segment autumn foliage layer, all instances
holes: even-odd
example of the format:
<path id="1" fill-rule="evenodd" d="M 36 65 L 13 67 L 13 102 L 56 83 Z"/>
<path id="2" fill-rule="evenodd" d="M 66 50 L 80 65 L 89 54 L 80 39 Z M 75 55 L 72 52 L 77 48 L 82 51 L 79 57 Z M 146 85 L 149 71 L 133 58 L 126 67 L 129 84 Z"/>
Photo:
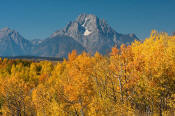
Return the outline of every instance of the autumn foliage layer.
<path id="1" fill-rule="evenodd" d="M 6 59 L 0 60 L 0 115 L 9 116 L 107 116 L 141 116 L 148 115 L 163 116 L 161 115 L 169 116 L 173 115 L 175 110 L 175 36 L 169 36 L 165 33 L 158 33 L 154 30 L 150 37 L 141 42 L 137 41 L 128 46 L 122 45 L 119 50 L 117 47 L 112 48 L 112 52 L 107 56 L 103 56 L 97 53 L 93 56 L 91 56 L 85 52 L 79 55 L 77 55 L 76 51 L 72 51 L 69 55 L 68 59 L 61 62 L 55 63 L 47 61 L 35 62 L 24 60 L 10 60 Z"/>

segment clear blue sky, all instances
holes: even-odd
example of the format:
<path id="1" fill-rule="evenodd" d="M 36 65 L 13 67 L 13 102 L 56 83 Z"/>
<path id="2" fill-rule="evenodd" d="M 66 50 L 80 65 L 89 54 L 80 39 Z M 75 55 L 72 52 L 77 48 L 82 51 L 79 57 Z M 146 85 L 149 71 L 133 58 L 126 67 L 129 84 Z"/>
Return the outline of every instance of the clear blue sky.
<path id="1" fill-rule="evenodd" d="M 27 39 L 42 39 L 46 38 L 55 31 L 62 28 L 70 21 L 75 19 L 79 14 L 84 13 L 89 13 L 94 14 L 101 18 L 104 18 L 117 32 L 124 33 L 134 33 L 140 38 L 144 38 L 149 36 L 151 30 L 155 29 L 159 31 L 164 31 L 170 33 L 175 30 L 175 0 L 0 0 L 0 28 L 9 27 L 17 31 Z"/>

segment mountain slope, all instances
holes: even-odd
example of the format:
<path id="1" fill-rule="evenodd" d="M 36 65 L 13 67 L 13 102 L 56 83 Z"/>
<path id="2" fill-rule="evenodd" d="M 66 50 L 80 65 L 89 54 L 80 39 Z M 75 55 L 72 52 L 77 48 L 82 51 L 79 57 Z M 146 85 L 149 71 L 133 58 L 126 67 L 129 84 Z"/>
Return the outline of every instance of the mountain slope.
<path id="1" fill-rule="evenodd" d="M 122 34 L 117 32 L 110 26 L 107 23 L 104 19 L 100 19 L 96 16 L 91 14 L 80 14 L 75 21 L 72 21 L 68 23 L 65 27 L 65 28 L 59 30 L 54 33 L 49 37 L 43 40 L 36 39 L 30 41 L 25 39 L 17 32 L 8 28 L 3 28 L 5 29 L 0 30 L 0 56 L 24 56 L 29 55 L 34 56 L 55 57 L 53 56 L 62 57 L 67 57 L 68 53 L 75 49 L 79 53 L 85 51 L 91 54 L 92 55 L 97 51 L 101 53 L 102 54 L 108 54 L 113 46 L 116 45 L 119 47 L 122 44 L 129 44 L 135 40 L 139 40 L 138 39 L 134 34 Z"/>
<path id="2" fill-rule="evenodd" d="M 11 28 L 4 28 L 0 30 L 0 56 L 17 56 L 30 54 L 30 49 L 32 45 L 30 42 L 30 41 L 27 40 L 22 37 L 19 33 L 15 31 L 10 29 Z"/>
<path id="3" fill-rule="evenodd" d="M 65 29 L 59 30 L 51 35 L 51 38 L 59 35 L 63 35 L 71 37 L 83 46 L 89 53 L 93 54 L 97 51 L 101 53 L 102 54 L 106 54 L 110 52 L 111 48 L 115 45 L 119 46 L 122 44 L 129 44 L 135 40 L 135 39 L 138 40 L 138 38 L 133 34 L 128 34 L 126 35 L 118 33 L 112 28 L 108 25 L 104 19 L 100 19 L 96 16 L 91 14 L 81 14 L 75 21 L 68 23 L 68 25 L 64 28 Z"/>
<path id="4" fill-rule="evenodd" d="M 59 35 L 52 38 L 49 38 L 45 40 L 41 43 L 38 46 L 34 47 L 32 51 L 33 55 L 38 56 L 47 56 L 51 57 L 55 56 L 60 57 L 67 57 L 68 53 L 69 53 L 73 50 L 76 49 L 78 53 L 80 53 L 84 51 L 85 51 L 87 50 L 80 45 L 82 44 L 80 44 L 70 37 L 66 36 L 61 36 Z"/>

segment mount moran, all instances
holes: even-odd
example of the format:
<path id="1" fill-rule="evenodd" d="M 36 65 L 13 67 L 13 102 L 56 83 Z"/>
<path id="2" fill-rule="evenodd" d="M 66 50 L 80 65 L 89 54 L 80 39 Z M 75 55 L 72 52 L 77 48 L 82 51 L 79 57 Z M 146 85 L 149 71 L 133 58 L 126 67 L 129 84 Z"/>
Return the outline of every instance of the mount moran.
<path id="1" fill-rule="evenodd" d="M 85 51 L 93 55 L 96 51 L 104 55 L 109 53 L 114 45 L 120 46 L 122 44 L 129 44 L 135 40 L 140 40 L 133 34 L 122 34 L 117 32 L 106 23 L 104 19 L 100 19 L 96 16 L 91 14 L 82 14 L 74 21 L 69 22 L 65 27 L 65 28 L 59 30 L 55 32 L 49 37 L 45 39 L 41 40 L 31 40 L 31 41 L 26 39 L 17 32 L 16 31 L 9 28 L 4 28 L 0 30 L 0 56 L 34 56 L 55 57 L 67 57 L 68 53 L 75 49 L 79 53 Z"/>

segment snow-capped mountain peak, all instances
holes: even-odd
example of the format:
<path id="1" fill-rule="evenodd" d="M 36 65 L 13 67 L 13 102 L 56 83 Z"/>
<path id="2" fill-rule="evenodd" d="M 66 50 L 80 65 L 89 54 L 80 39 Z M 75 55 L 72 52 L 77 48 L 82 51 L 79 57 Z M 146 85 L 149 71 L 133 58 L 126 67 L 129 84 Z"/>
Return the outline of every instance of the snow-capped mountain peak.
<path id="1" fill-rule="evenodd" d="M 78 53 L 85 51 L 93 55 L 96 51 L 97 51 L 102 54 L 108 54 L 111 50 L 111 48 L 115 45 L 119 46 L 122 44 L 129 44 L 138 38 L 133 34 L 122 34 L 118 33 L 109 25 L 107 23 L 104 19 L 101 19 L 94 15 L 90 14 L 82 14 L 74 21 L 69 22 L 65 27 L 65 28 L 59 30 L 55 32 L 49 37 L 43 40 L 37 40 L 39 39 L 29 41 L 25 39 L 17 32 L 16 31 L 9 28 L 4 28 L 0 30 L 0 56 L 12 56 L 23 55 L 44 56 L 50 56 L 67 57 L 68 53 L 75 49 L 76 49 Z"/>

